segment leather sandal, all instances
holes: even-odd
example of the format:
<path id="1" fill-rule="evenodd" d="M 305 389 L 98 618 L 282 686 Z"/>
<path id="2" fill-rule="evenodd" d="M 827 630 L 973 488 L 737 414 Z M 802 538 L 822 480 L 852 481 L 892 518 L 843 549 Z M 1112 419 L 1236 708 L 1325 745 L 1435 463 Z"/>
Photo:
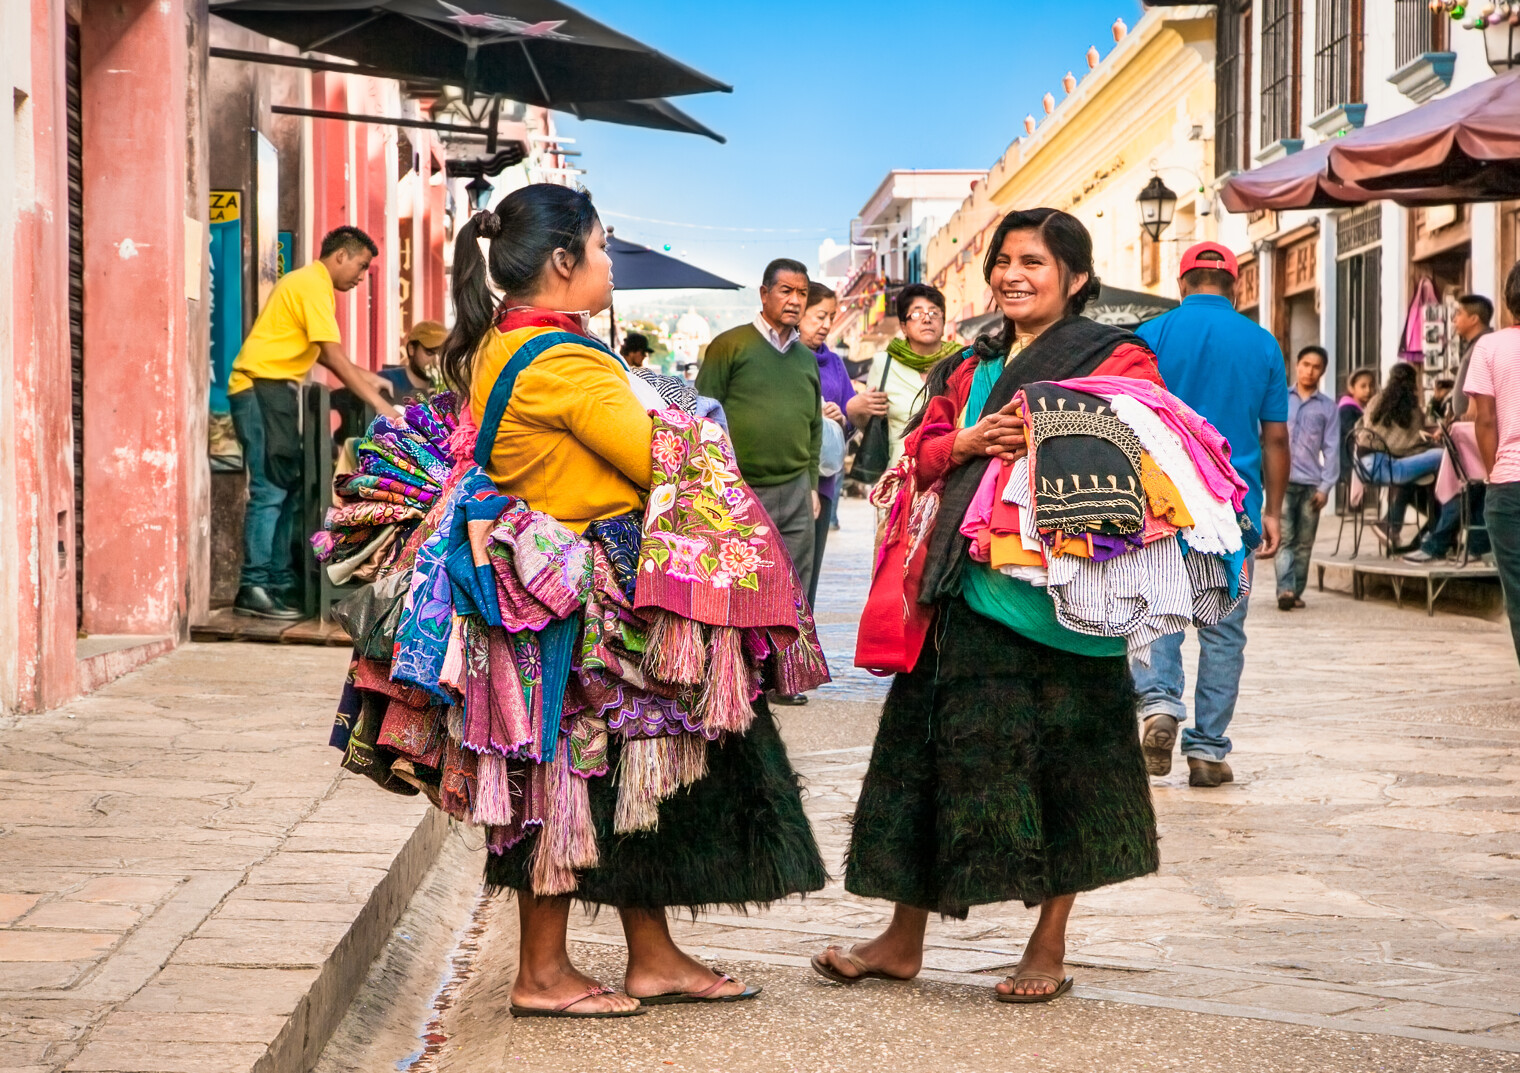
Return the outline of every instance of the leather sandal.
<path id="1" fill-rule="evenodd" d="M 995 992 L 996 1000 L 1001 1003 L 1016 1004 L 1033 1004 L 1050 1002 L 1069 991 L 1074 984 L 1074 978 L 1068 975 L 1060 979 L 1046 974 L 1036 973 L 1027 973 L 1009 978 L 1016 989 L 1020 983 L 1028 981 L 1043 981 L 1056 985 L 1051 992 L 1020 994 L 1016 992 L 1006 994 Z"/>
<path id="2" fill-rule="evenodd" d="M 762 988 L 755 986 L 747 986 L 739 993 L 727 995 L 717 995 L 713 993 L 735 978 L 723 972 L 714 983 L 707 988 L 694 992 L 671 992 L 647 997 L 635 996 L 641 1004 L 648 1006 L 709 1003 L 729 1003 L 753 999 L 761 993 Z"/>
<path id="3" fill-rule="evenodd" d="M 571 1008 L 589 998 L 617 993 L 615 989 L 604 985 L 597 985 L 577 996 L 553 1008 L 543 1008 L 523 1007 L 512 1003 L 509 1010 L 514 1018 L 538 1017 L 553 1018 L 597 1019 L 613 1019 L 642 1015 L 648 1012 L 641 1006 L 627 1011 L 606 1011 L 576 1012 Z"/>
<path id="4" fill-rule="evenodd" d="M 816 973 L 830 980 L 845 985 L 853 985 L 864 980 L 875 979 L 902 982 L 912 978 L 893 975 L 868 967 L 853 954 L 853 950 L 844 950 L 836 946 L 829 946 L 823 954 L 814 955 L 809 962 Z M 841 973 L 826 961 L 825 956 L 829 951 L 836 951 L 857 970 L 857 975 L 851 976 Z"/>

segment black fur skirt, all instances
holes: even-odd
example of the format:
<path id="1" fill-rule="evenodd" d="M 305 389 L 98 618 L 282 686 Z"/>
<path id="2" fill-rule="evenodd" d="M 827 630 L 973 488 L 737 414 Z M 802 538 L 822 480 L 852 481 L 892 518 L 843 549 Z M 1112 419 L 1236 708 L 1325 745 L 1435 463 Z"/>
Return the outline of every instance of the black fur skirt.
<path id="1" fill-rule="evenodd" d="M 683 907 L 694 912 L 708 907 L 762 905 L 796 894 L 821 890 L 828 878 L 810 825 L 804 814 L 798 778 L 790 764 L 775 721 L 763 697 L 756 701 L 756 717 L 748 732 L 708 746 L 708 775 L 660 805 L 657 829 L 621 836 L 612 831 L 616 794 L 615 776 L 589 779 L 590 804 L 598 835 L 599 866 L 579 874 L 579 886 L 572 896 L 584 902 L 621 908 Z M 488 855 L 485 873 L 487 887 L 531 890 L 531 857 L 536 837 L 531 835 L 501 855 Z M 619 752 L 615 738 L 609 758 L 615 773 Z"/>
<path id="2" fill-rule="evenodd" d="M 1019 899 L 1032 906 L 1049 897 L 1088 890 L 1154 872 L 1158 867 L 1156 824 L 1137 730 L 1133 682 L 1124 657 L 1083 657 L 1038 644 L 976 613 L 957 597 L 943 606 L 933 637 L 913 672 L 897 675 L 887 699 L 854 819 L 844 884 L 850 892 L 963 918 L 971 906 Z"/>

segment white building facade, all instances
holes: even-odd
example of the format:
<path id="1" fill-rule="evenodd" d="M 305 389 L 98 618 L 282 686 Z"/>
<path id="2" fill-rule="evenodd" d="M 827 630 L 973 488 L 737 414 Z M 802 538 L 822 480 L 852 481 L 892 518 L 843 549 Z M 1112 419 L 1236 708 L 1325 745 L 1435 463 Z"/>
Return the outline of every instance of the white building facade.
<path id="1" fill-rule="evenodd" d="M 1230 174 L 1254 168 L 1493 77 L 1485 55 L 1483 36 L 1418 0 L 1223 0 L 1217 6 L 1214 182 L 1217 189 Z M 1495 298 L 1505 270 L 1516 260 L 1516 202 L 1407 209 L 1388 201 L 1353 209 L 1217 214 L 1218 239 L 1241 256 L 1242 274 L 1237 305 L 1276 335 L 1290 364 L 1300 347 L 1315 342 L 1329 349 L 1335 389 L 1357 368 L 1385 370 L 1399 359 L 1410 302 L 1424 279 L 1445 299 L 1472 292 Z"/>

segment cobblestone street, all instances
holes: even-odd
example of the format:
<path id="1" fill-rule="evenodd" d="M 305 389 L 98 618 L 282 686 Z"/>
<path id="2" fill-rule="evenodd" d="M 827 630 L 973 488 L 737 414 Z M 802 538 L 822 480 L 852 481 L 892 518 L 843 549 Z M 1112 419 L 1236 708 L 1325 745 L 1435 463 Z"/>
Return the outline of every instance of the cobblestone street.
<path id="1" fill-rule="evenodd" d="M 1016 904 L 975 909 L 966 922 L 932 921 L 924 976 L 911 986 L 869 984 L 848 991 L 815 978 L 805 962 L 827 943 L 867 938 L 886 922 L 889 907 L 845 894 L 837 878 L 821 894 L 748 915 L 716 913 L 676 925 L 679 942 L 768 989 L 755 1006 L 714 1011 L 659 1011 L 632 1024 L 558 1026 L 507 1019 L 515 915 L 506 900 L 473 901 L 478 855 L 457 842 L 431 880 L 432 907 L 401 927 L 432 955 L 393 947 L 320 1067 L 327 1073 L 401 1061 L 400 1069 L 680 1069 L 727 1070 L 1001 1069 L 1038 1053 L 1042 1068 L 1338 1069 L 1347 1070 L 1520 1069 L 1520 951 L 1514 894 L 1520 881 L 1520 705 L 1508 633 L 1498 624 L 1312 592 L 1308 609 L 1284 615 L 1265 599 L 1253 605 L 1244 695 L 1233 729 L 1237 783 L 1212 791 L 1189 790 L 1183 765 L 1153 783 L 1163 839 L 1160 874 L 1078 898 L 1069 955 L 1078 1001 L 1022 1012 L 992 1005 L 987 990 L 1016 960 L 1034 915 Z M 807 804 L 831 868 L 839 872 L 852 808 L 886 683 L 849 667 L 869 551 L 869 512 L 852 500 L 831 543 L 819 615 L 837 680 L 781 718 L 794 761 L 807 780 Z M 611 982 L 620 979 L 622 938 L 615 914 L 573 920 L 579 955 Z M 466 927 L 471 903 L 477 915 L 443 998 L 429 1007 L 440 963 Z M 432 1044 L 407 1057 L 429 1017 Z"/>

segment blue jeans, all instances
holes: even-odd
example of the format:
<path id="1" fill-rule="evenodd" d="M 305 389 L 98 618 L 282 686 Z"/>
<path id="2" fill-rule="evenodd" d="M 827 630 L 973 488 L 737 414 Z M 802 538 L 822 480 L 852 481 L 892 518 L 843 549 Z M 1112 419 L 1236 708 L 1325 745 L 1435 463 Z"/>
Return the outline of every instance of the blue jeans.
<path id="1" fill-rule="evenodd" d="M 1492 549 L 1499 575 L 1516 653 L 1520 657 L 1520 482 L 1488 484 L 1485 509 Z"/>
<path id="2" fill-rule="evenodd" d="M 1366 455 L 1359 464 L 1375 481 L 1395 486 L 1390 491 L 1388 525 L 1401 529 L 1412 491 L 1411 486 L 1422 478 L 1435 475 L 1439 470 L 1445 451 L 1442 447 L 1432 447 L 1416 454 L 1397 459 L 1380 452 Z"/>
<path id="3" fill-rule="evenodd" d="M 229 403 L 248 475 L 248 498 L 244 522 L 244 559 L 240 576 L 240 587 L 258 586 L 277 591 L 293 588 L 296 581 L 292 551 L 292 538 L 300 497 L 270 481 L 267 470 L 266 436 L 262 415 L 256 393 L 250 389 L 229 396 Z"/>
<path id="4" fill-rule="evenodd" d="M 1233 747 L 1226 733 L 1234 714 L 1244 662 L 1246 636 L 1244 628 L 1249 598 L 1245 599 L 1218 625 L 1198 629 L 1200 652 L 1198 678 L 1194 688 L 1194 725 L 1182 728 L 1181 749 L 1184 756 L 1222 762 Z M 1186 724 L 1187 708 L 1183 698 L 1185 680 L 1181 651 L 1185 630 L 1165 636 L 1151 645 L 1149 667 L 1132 660 L 1131 667 L 1139 699 L 1139 715 L 1142 721 L 1152 715 L 1167 714 Z"/>
<path id="5" fill-rule="evenodd" d="M 1291 593 L 1295 598 L 1301 597 L 1307 586 L 1309 568 L 1321 511 L 1312 504 L 1313 497 L 1318 490 L 1315 485 L 1291 483 L 1287 487 L 1281 516 L 1281 543 L 1275 559 L 1276 587 L 1278 595 Z"/>
<path id="6" fill-rule="evenodd" d="M 1421 544 L 1421 550 L 1434 557 L 1443 557 L 1454 545 L 1461 526 L 1461 496 L 1467 496 L 1470 522 L 1471 526 L 1482 526 L 1484 522 L 1484 499 L 1485 485 L 1476 482 L 1442 505 L 1437 523 Z M 1477 531 L 1470 534 L 1469 552 L 1475 556 L 1485 554 L 1489 549 L 1486 531 Z"/>

